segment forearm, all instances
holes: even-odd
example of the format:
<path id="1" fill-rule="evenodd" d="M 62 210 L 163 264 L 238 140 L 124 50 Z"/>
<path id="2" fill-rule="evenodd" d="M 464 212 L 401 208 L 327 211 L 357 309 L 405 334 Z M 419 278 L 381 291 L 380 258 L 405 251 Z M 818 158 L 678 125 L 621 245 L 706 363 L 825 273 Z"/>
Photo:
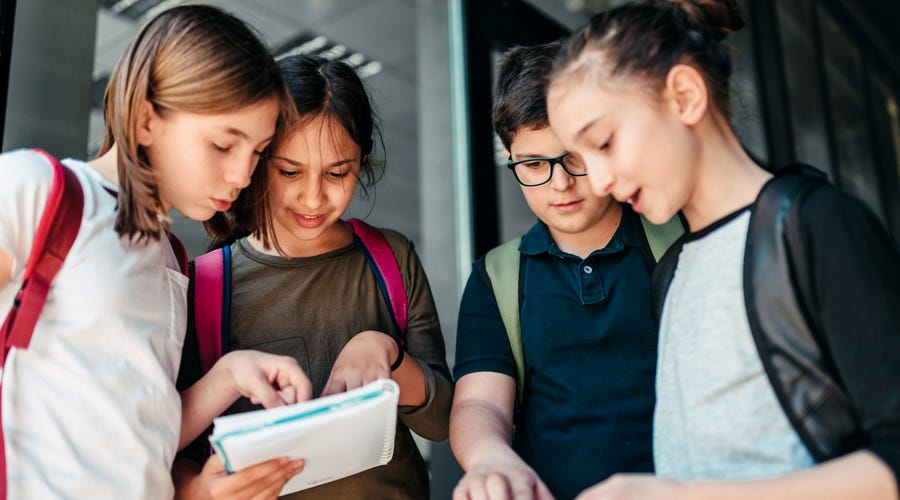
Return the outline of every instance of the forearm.
<path id="1" fill-rule="evenodd" d="M 422 372 L 425 386 L 425 398 L 421 405 L 400 407 L 399 416 L 404 424 L 419 435 L 433 441 L 443 441 L 448 438 L 450 413 L 453 397 L 453 385 L 440 371 L 418 359 L 413 359 Z"/>
<path id="2" fill-rule="evenodd" d="M 511 446 L 512 422 L 496 405 L 491 402 L 473 399 L 468 399 L 461 401 L 455 401 L 451 410 L 450 425 L 450 440 L 451 448 L 458 462 L 464 470 L 468 470 L 485 457 L 491 454 L 503 451 L 513 452 Z"/>
<path id="3" fill-rule="evenodd" d="M 12 256 L 6 253 L 7 252 L 0 251 L 0 286 L 5 286 L 12 277 L 13 263 L 14 262 Z"/>
<path id="4" fill-rule="evenodd" d="M 202 468 L 199 464 L 187 459 L 176 459 L 172 467 L 172 476 L 175 489 L 175 499 L 180 500 L 196 499 L 203 498 L 199 491 L 196 487 Z"/>
<path id="5" fill-rule="evenodd" d="M 214 365 L 210 371 L 194 384 L 181 393 L 182 405 L 182 418 L 179 445 L 179 450 L 188 444 L 209 426 L 213 419 L 223 413 L 241 395 L 234 386 L 228 373 L 219 362 Z"/>
<path id="6" fill-rule="evenodd" d="M 782 499 L 789 500 L 807 499 L 824 500 L 898 500 L 898 488 L 893 473 L 882 461 L 869 452 L 861 451 L 822 464 L 802 471 L 771 479 L 741 482 L 733 481 L 714 482 L 710 481 L 685 483 L 680 489 L 679 498 L 698 500 L 747 500 L 763 498 L 774 500 Z"/>
<path id="7" fill-rule="evenodd" d="M 391 373 L 391 378 L 401 387 L 398 404 L 400 406 L 407 406 L 418 407 L 424 405 L 426 401 L 426 390 L 425 375 L 423 369 L 417 361 L 409 354 L 405 354 L 402 364 Z M 395 359 L 398 354 L 395 354 Z"/>

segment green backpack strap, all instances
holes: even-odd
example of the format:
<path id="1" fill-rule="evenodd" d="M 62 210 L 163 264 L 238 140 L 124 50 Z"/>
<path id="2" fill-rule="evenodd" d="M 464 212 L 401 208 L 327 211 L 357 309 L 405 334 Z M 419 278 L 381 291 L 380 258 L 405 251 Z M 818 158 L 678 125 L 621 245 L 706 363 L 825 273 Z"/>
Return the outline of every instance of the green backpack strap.
<path id="1" fill-rule="evenodd" d="M 520 254 L 518 248 L 521 241 L 520 237 L 503 244 L 489 251 L 485 258 L 485 266 L 502 320 L 504 324 L 517 370 L 517 402 L 521 405 L 524 395 L 525 362 L 520 326 L 518 295 L 519 283 Z"/>
<path id="2" fill-rule="evenodd" d="M 685 228 L 680 216 L 677 213 L 672 219 L 660 225 L 654 224 L 646 219 L 643 215 L 640 216 L 643 228 L 652 253 L 655 261 L 658 262 L 672 244 L 685 233 Z"/>

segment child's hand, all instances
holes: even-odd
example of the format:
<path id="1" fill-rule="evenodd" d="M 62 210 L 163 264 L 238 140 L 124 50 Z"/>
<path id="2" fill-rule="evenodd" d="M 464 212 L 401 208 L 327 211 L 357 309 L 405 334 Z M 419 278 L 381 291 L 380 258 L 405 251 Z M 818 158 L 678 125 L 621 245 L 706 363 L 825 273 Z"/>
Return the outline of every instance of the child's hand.
<path id="1" fill-rule="evenodd" d="M 608 479 L 582 492 L 576 499 L 581 500 L 617 500 L 640 499 L 676 499 L 686 496 L 680 494 L 681 490 L 678 483 L 648 474 L 616 474 Z"/>
<path id="2" fill-rule="evenodd" d="M 391 365 L 399 354 L 397 342 L 390 336 L 381 332 L 371 330 L 358 333 L 344 346 L 335 362 L 321 395 L 325 396 L 342 392 L 356 388 L 378 379 L 391 377 Z"/>
<path id="3" fill-rule="evenodd" d="M 453 491 L 453 500 L 487 499 L 492 500 L 531 499 L 540 500 L 552 500 L 553 496 L 538 475 L 509 447 L 484 455 L 484 459 L 471 465 Z"/>
<path id="4" fill-rule="evenodd" d="M 193 494 L 189 498 L 230 499 L 248 499 L 259 500 L 276 498 L 286 483 L 303 469 L 305 462 L 301 459 L 291 461 L 286 458 L 277 458 L 247 468 L 232 474 L 227 474 L 218 454 L 210 456 L 192 487 Z"/>
<path id="5" fill-rule="evenodd" d="M 255 404 L 262 404 L 266 409 L 307 400 L 312 396 L 312 384 L 295 359 L 287 356 L 281 356 L 250 350 L 231 351 L 221 359 L 224 368 L 230 376 L 232 387 L 237 394 L 247 397 Z"/>

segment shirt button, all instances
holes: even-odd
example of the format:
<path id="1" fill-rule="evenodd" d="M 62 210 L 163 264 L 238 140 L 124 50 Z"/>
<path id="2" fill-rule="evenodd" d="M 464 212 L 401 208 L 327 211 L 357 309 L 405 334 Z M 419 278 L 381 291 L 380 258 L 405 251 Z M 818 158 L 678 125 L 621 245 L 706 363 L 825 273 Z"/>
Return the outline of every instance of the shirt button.
<path id="1" fill-rule="evenodd" d="M 594 271 L 593 270 L 591 266 L 584 266 L 584 268 L 583 269 L 586 274 L 590 274 Z"/>

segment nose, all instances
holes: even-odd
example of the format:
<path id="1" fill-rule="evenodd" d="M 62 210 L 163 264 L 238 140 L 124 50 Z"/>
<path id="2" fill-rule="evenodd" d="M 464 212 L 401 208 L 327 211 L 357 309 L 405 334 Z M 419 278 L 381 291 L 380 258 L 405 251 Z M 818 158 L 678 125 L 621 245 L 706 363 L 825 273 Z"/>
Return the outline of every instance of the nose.
<path id="1" fill-rule="evenodd" d="M 322 204 L 322 196 L 323 192 L 322 185 L 322 175 L 319 173 L 313 173 L 311 172 L 302 183 L 298 197 L 298 199 L 305 208 L 314 210 L 319 208 Z"/>
<path id="2" fill-rule="evenodd" d="M 575 182 L 575 178 L 568 174 L 562 166 L 561 162 L 558 162 L 552 166 L 553 169 L 550 180 L 551 188 L 558 191 L 564 191 L 570 187 Z"/>
<path id="3" fill-rule="evenodd" d="M 609 195 L 615 182 L 615 178 L 608 169 L 593 163 L 587 162 L 586 167 L 591 189 L 594 195 L 599 196 L 605 196 Z"/>
<path id="4" fill-rule="evenodd" d="M 259 159 L 256 154 L 251 154 L 249 159 L 243 158 L 238 158 L 234 161 L 227 164 L 225 168 L 225 182 L 240 189 L 247 187 L 250 184 L 252 175 L 257 165 Z"/>

